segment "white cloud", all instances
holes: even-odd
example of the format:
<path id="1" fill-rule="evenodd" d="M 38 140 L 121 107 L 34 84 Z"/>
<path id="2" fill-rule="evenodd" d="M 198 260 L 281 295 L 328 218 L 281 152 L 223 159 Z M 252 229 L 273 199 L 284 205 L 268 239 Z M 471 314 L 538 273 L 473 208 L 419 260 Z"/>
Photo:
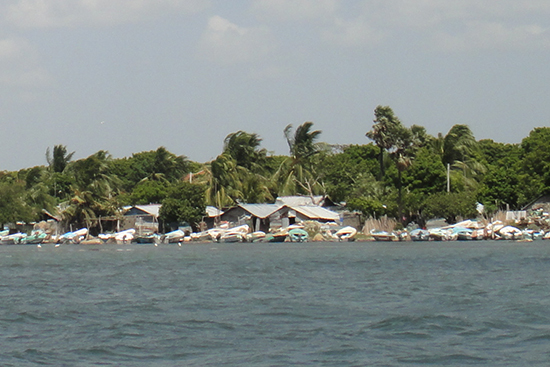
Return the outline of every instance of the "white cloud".
<path id="1" fill-rule="evenodd" d="M 346 46 L 358 46 L 373 45 L 379 43 L 385 36 L 383 30 L 378 30 L 369 25 L 366 20 L 359 18 L 351 20 L 335 19 L 333 27 L 323 30 L 323 37 L 325 40 L 337 45 Z"/>
<path id="2" fill-rule="evenodd" d="M 209 4 L 209 0 L 8 0 L 8 4 L 0 6 L 0 10 L 5 20 L 10 23 L 20 27 L 66 27 L 83 25 L 114 24 L 136 21 L 151 16 L 155 16 L 163 12 L 172 11 L 178 11 L 192 13 L 203 9 Z"/>
<path id="3" fill-rule="evenodd" d="M 315 19 L 321 19 L 333 17 L 339 6 L 339 0 L 253 0 L 252 6 L 254 11 L 265 16 L 282 20 L 290 20 L 294 21 L 298 20 Z"/>
<path id="4" fill-rule="evenodd" d="M 7 38 L 0 40 L 0 85 L 4 85 L 26 87 L 33 87 L 42 86 L 51 83 L 53 79 L 49 73 L 44 68 L 39 65 L 35 51 L 32 47 L 26 40 L 18 38 Z"/>
<path id="5" fill-rule="evenodd" d="M 440 32 L 434 36 L 435 44 L 441 48 L 450 51 L 464 51 L 484 49 L 487 50 L 500 50 L 519 49 L 550 48 L 550 32 L 536 24 L 531 25 L 509 26 L 502 23 L 494 22 L 470 22 L 459 34 L 453 34 L 446 32 Z"/>
<path id="6" fill-rule="evenodd" d="M 201 38 L 199 46 L 201 55 L 210 61 L 222 64 L 228 64 L 257 61 L 262 59 L 273 51 L 274 45 L 269 29 L 265 27 L 252 27 L 248 28 L 239 26 L 219 16 L 214 16 L 209 19 L 207 28 Z"/>

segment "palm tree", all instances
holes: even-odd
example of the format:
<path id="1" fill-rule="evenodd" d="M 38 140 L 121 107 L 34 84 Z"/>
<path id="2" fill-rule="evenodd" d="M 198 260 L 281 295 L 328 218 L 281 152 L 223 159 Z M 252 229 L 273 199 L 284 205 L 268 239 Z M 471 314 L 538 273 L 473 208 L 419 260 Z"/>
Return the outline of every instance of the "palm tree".
<path id="1" fill-rule="evenodd" d="M 224 144 L 223 155 L 227 156 L 234 160 L 236 166 L 235 171 L 236 177 L 232 177 L 232 181 L 236 180 L 239 181 L 239 186 L 232 182 L 231 187 L 239 187 L 238 191 L 240 195 L 237 199 L 246 203 L 253 203 L 264 202 L 273 200 L 270 189 L 270 181 L 267 177 L 266 162 L 267 150 L 259 147 L 262 140 L 257 134 L 240 131 L 229 134 L 224 140 Z"/>
<path id="2" fill-rule="evenodd" d="M 206 194 L 205 192 L 207 205 L 212 205 L 220 209 L 233 205 L 236 201 L 242 197 L 241 186 L 241 172 L 243 168 L 238 166 L 235 160 L 226 154 L 221 154 L 214 160 L 204 166 L 200 175 L 196 175 L 196 182 L 207 185 Z"/>
<path id="3" fill-rule="evenodd" d="M 389 106 L 382 106 L 378 105 L 374 112 L 375 116 L 374 123 L 375 123 L 370 131 L 365 134 L 369 139 L 373 140 L 380 150 L 379 153 L 379 162 L 380 168 L 378 180 L 381 181 L 384 177 L 385 173 L 384 160 L 384 153 L 392 150 L 395 146 L 397 142 L 396 139 L 402 128 L 401 122 L 400 121 Z"/>
<path id="4" fill-rule="evenodd" d="M 434 139 L 434 146 L 441 156 L 442 163 L 451 169 L 451 174 L 458 180 L 463 182 L 465 187 L 470 188 L 475 188 L 477 184 L 476 177 L 485 172 L 485 167 L 474 158 L 478 148 L 478 144 L 470 128 L 466 125 L 457 124 L 453 126 L 445 136 L 438 134 L 438 138 Z"/>
<path id="5" fill-rule="evenodd" d="M 299 193 L 305 193 L 309 195 L 313 195 L 321 192 L 325 192 L 324 186 L 313 172 L 313 163 L 320 150 L 317 140 L 321 134 L 320 130 L 311 131 L 313 124 L 312 122 L 305 122 L 294 131 L 290 124 L 283 130 L 290 150 L 290 157 L 282 163 L 275 175 L 276 180 L 280 183 L 279 193 L 285 195 Z"/>
<path id="6" fill-rule="evenodd" d="M 63 172 L 71 160 L 75 152 L 67 153 L 67 147 L 63 145 L 55 145 L 53 149 L 53 155 L 48 147 L 46 151 L 46 159 L 51 171 L 59 173 Z"/>
<path id="7" fill-rule="evenodd" d="M 259 172 L 263 170 L 263 164 L 265 161 L 267 152 L 266 149 L 260 149 L 260 145 L 262 140 L 256 133 L 249 133 L 242 131 L 238 131 L 230 134 L 224 139 L 224 146 L 223 153 L 228 155 L 234 159 L 237 165 L 243 167 L 252 172 Z"/>

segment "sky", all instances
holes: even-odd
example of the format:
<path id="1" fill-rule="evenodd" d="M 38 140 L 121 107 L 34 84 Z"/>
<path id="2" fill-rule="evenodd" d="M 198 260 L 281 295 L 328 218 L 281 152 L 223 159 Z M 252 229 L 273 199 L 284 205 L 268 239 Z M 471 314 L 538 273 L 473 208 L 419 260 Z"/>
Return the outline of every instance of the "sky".
<path id="1" fill-rule="evenodd" d="M 263 147 L 275 154 L 289 154 L 283 131 L 288 124 L 297 126 L 310 120 L 315 130 L 322 130 L 320 140 L 332 144 L 368 144 L 365 134 L 372 127 L 375 107 L 388 104 L 405 126 L 423 125 L 429 134 L 447 133 L 454 124 L 468 124 L 477 139 L 490 139 L 505 143 L 519 143 L 533 128 L 550 125 L 550 0 L 539 0 L 246 0 L 1 0 L 0 15 L 0 170 L 16 170 L 46 164 L 46 149 L 62 143 L 78 160 L 104 149 L 117 159 L 161 147 L 200 163 L 214 159 L 222 150 L 224 137 L 240 130 L 260 135 Z"/>

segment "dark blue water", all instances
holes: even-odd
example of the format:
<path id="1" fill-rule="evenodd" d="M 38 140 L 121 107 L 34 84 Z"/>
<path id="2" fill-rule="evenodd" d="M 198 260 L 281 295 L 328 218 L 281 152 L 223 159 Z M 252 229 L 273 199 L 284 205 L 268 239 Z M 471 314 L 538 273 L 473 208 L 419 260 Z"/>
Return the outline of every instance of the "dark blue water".
<path id="1" fill-rule="evenodd" d="M 206 244 L 156 247 L 147 245 L 121 246 L 68 246 L 64 247 L 0 246 L 0 366 L 417 366 L 424 365 L 447 366 L 481 365 L 494 366 L 550 366 L 550 243 L 454 242 L 449 243 L 349 243 L 263 244 Z"/>

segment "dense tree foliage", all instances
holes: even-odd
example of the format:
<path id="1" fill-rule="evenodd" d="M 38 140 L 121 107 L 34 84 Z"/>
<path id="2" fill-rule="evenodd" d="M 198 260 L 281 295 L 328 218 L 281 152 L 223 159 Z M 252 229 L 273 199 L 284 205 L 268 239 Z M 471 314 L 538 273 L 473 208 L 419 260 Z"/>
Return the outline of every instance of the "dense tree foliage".
<path id="1" fill-rule="evenodd" d="M 181 182 L 169 188 L 167 196 L 162 202 L 162 206 L 159 215 L 159 219 L 164 223 L 181 223 L 185 222 L 190 224 L 196 229 L 199 223 L 202 219 L 205 213 L 205 205 L 204 186 L 185 182 Z"/>
<path id="2" fill-rule="evenodd" d="M 430 136 L 422 126 L 407 127 L 389 106 L 378 106 L 374 111 L 374 123 L 363 145 L 331 146 L 320 141 L 322 134 L 311 122 L 306 122 L 294 129 L 291 124 L 282 130 L 289 147 L 289 155 L 271 155 L 261 146 L 262 140 L 258 134 L 240 131 L 229 134 L 224 140 L 223 150 L 217 158 L 207 163 L 192 162 L 161 147 L 156 150 L 136 153 L 129 157 L 114 159 L 107 151 L 99 151 L 86 158 L 75 160 L 65 145 L 57 145 L 46 151 L 46 164 L 13 172 L 0 172 L 0 223 L 38 221 L 46 211 L 61 218 L 68 225 L 94 227 L 105 217 L 118 218 L 123 205 L 162 203 L 161 217 L 168 222 L 188 222 L 195 226 L 204 215 L 205 205 L 213 205 L 221 209 L 239 203 L 271 203 L 280 195 L 326 195 L 336 202 L 373 217 L 386 215 L 398 218 L 405 224 L 411 220 L 421 224 L 430 218 L 443 217 L 451 223 L 461 217 L 475 216 L 476 203 L 482 203 L 489 214 L 500 209 L 519 209 L 540 195 L 550 193 L 550 127 L 536 128 L 518 144 L 505 144 L 486 139 L 477 141 L 468 125 L 455 125 L 444 135 Z M 450 193 L 447 189 L 447 168 L 450 172 Z"/>

